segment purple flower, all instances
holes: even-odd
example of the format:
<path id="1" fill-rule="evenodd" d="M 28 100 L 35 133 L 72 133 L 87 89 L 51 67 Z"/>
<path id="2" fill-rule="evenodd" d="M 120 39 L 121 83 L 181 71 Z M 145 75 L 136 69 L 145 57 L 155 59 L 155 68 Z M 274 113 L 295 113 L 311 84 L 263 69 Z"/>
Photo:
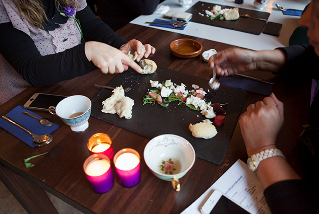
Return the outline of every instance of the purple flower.
<path id="1" fill-rule="evenodd" d="M 65 8 L 60 11 L 63 12 L 65 16 L 69 17 L 73 15 L 74 15 L 76 8 L 72 6 L 66 6 Z"/>

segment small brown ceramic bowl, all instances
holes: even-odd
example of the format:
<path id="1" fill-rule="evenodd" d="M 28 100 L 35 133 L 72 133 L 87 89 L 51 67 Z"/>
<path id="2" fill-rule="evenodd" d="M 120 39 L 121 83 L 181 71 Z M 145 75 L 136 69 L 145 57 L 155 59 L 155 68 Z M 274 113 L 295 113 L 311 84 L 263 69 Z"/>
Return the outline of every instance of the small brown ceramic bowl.
<path id="1" fill-rule="evenodd" d="M 192 39 L 188 39 L 184 38 L 185 39 L 179 39 L 175 40 L 170 43 L 170 49 L 172 54 L 178 57 L 185 58 L 190 58 L 198 56 L 201 53 L 202 49 L 202 44 L 197 41 Z"/>

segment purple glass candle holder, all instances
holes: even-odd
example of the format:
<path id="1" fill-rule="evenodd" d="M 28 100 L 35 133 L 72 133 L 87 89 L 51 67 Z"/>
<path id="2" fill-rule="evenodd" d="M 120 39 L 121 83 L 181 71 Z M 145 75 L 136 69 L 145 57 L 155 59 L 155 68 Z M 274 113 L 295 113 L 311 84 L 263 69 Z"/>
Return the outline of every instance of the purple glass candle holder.
<path id="1" fill-rule="evenodd" d="M 87 158 L 83 165 L 83 168 L 87 178 L 90 182 L 94 191 L 98 193 L 104 193 L 108 191 L 113 187 L 114 183 L 114 179 L 111 166 L 111 162 L 109 158 L 106 155 L 102 154 L 93 154 Z"/>
<path id="2" fill-rule="evenodd" d="M 132 187 L 136 185 L 140 182 L 141 178 L 140 165 L 140 157 L 138 152 L 132 149 L 126 148 L 125 148 L 116 153 L 113 160 L 118 178 L 121 185 L 125 187 Z"/>
<path id="3" fill-rule="evenodd" d="M 96 154 L 103 154 L 107 156 L 111 161 L 114 155 L 114 150 L 112 145 L 112 141 L 108 135 L 103 133 L 97 133 L 92 136 L 91 136 L 89 140 L 88 139 L 87 147 L 90 152 L 91 155 Z"/>

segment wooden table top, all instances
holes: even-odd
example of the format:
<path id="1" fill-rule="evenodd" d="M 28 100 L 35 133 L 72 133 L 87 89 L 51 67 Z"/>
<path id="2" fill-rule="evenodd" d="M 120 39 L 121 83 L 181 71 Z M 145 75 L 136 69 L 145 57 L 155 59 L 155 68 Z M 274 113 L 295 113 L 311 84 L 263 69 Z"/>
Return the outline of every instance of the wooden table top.
<path id="1" fill-rule="evenodd" d="M 239 123 L 237 125 L 224 159 L 221 165 L 216 165 L 197 157 L 193 167 L 181 180 L 181 192 L 175 192 L 172 188 L 170 182 L 160 180 L 153 175 L 146 165 L 143 158 L 143 151 L 149 139 L 97 119 L 91 116 L 89 120 L 89 127 L 84 133 L 75 133 L 57 117 L 41 111 L 33 111 L 41 116 L 49 118 L 60 126 L 58 130 L 53 133 L 53 140 L 49 145 L 34 149 L 25 144 L 4 130 L 0 128 L 0 164 L 55 195 L 85 213 L 180 213 L 199 197 L 235 162 L 239 159 L 246 161 L 247 156 L 243 140 L 240 133 Z M 123 148 L 132 148 L 139 152 L 141 159 L 141 181 L 137 186 L 130 188 L 122 187 L 118 181 L 113 166 L 113 173 L 115 177 L 115 185 L 108 193 L 98 194 L 93 191 L 83 171 L 83 163 L 89 155 L 86 144 L 89 138 L 97 132 L 107 133 L 112 139 L 115 152 Z M 299 150 L 297 140 L 303 124 L 307 124 L 308 118 L 310 94 L 310 82 L 300 83 L 289 83 L 284 79 L 265 72 L 260 72 L 259 77 L 276 82 L 272 90 L 285 105 L 285 123 L 278 137 L 278 146 L 283 152 L 287 159 L 301 176 L 305 171 L 299 164 L 303 156 L 303 152 Z M 150 58 L 160 66 L 192 75 L 201 77 L 208 80 L 212 72 L 204 61 L 199 57 L 188 59 L 177 58 L 170 53 L 169 46 L 171 41 L 181 38 L 193 38 L 200 42 L 205 49 L 213 48 L 219 51 L 233 46 L 216 42 L 132 24 L 128 24 L 117 33 L 128 40 L 135 38 L 144 43 L 152 44 L 156 49 L 156 53 Z M 30 96 L 37 92 L 70 96 L 76 94 L 82 94 L 92 99 L 99 91 L 93 84 L 107 85 L 116 75 L 106 75 L 97 70 L 86 75 L 51 86 L 39 88 L 31 87 L 21 93 L 6 103 L 0 106 L 0 114 L 4 115 L 18 105 L 23 105 Z M 263 99 L 263 96 L 252 93 L 248 93 L 243 110 L 250 104 Z M 23 161 L 24 159 L 44 152 L 48 153 L 33 160 L 34 167 L 26 168 Z M 298 117 L 298 115 L 306 115 L 306 117 Z M 289 146 L 283 146 L 289 141 Z"/>

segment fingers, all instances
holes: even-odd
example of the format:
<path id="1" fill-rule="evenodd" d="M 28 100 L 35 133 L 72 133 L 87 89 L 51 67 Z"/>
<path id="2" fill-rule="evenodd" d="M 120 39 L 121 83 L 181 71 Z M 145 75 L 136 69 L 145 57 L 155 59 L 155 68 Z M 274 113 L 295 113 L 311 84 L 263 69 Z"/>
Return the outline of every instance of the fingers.
<path id="1" fill-rule="evenodd" d="M 150 55 L 155 53 L 156 49 L 149 44 L 145 44 L 144 46 L 141 42 L 139 42 L 139 46 L 140 44 L 143 46 L 138 48 L 140 49 L 137 49 L 137 52 L 139 55 L 137 59 L 137 61 L 140 61 L 143 57 L 148 58 Z"/>
<path id="2" fill-rule="evenodd" d="M 284 105 L 281 101 L 280 102 L 274 94 L 273 92 L 270 96 L 273 100 L 277 108 L 282 119 L 284 118 Z"/>
<path id="3" fill-rule="evenodd" d="M 142 73 L 142 68 L 136 63 L 126 55 L 124 55 L 122 59 L 122 62 L 123 64 L 132 68 L 139 73 Z"/>
<path id="4" fill-rule="evenodd" d="M 146 44 L 144 45 L 139 41 L 135 39 L 131 39 L 127 44 L 127 47 L 124 48 L 129 49 L 133 49 L 130 51 L 136 50 L 138 56 L 136 60 L 139 62 L 143 57 L 148 58 L 149 56 L 150 55 L 155 53 L 156 49 L 152 46 L 150 44 Z M 127 52 L 128 54 L 128 49 Z"/>
<path id="5" fill-rule="evenodd" d="M 145 44 L 147 45 L 144 45 L 145 49 L 144 57 L 146 58 L 151 54 L 155 54 L 156 49 L 149 44 Z"/>
<path id="6" fill-rule="evenodd" d="M 255 108 L 256 110 L 256 108 L 255 104 L 251 104 L 247 107 L 247 111 L 253 111 Z"/>

